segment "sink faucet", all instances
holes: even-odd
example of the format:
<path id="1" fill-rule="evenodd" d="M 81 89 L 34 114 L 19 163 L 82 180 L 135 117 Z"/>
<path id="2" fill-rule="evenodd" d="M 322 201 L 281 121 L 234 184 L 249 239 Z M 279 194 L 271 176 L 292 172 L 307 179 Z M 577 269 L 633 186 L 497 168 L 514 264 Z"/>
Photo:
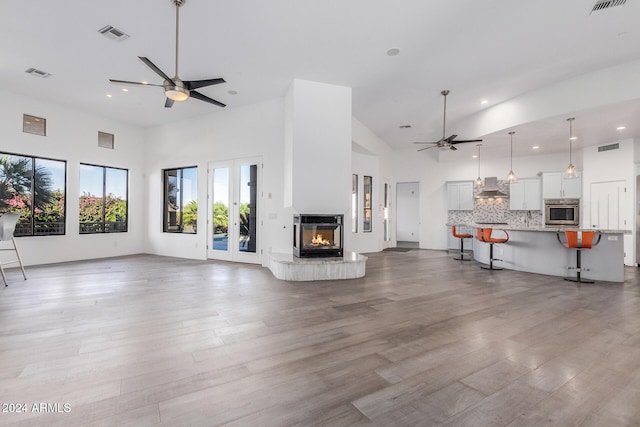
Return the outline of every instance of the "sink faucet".
<path id="1" fill-rule="evenodd" d="M 531 218 L 532 220 L 532 215 L 530 210 L 528 210 L 525 216 L 525 224 L 528 228 L 530 226 Z"/>

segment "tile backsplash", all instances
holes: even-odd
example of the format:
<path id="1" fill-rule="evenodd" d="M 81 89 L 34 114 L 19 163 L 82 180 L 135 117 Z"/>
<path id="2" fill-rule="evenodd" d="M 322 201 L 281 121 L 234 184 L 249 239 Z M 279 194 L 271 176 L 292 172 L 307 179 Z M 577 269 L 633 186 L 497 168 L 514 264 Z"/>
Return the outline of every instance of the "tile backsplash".
<path id="1" fill-rule="evenodd" d="M 542 211 L 527 211 L 509 210 L 509 199 L 498 198 L 500 199 L 474 199 L 474 211 L 448 211 L 448 223 L 453 224 L 475 223 L 479 222 L 494 223 L 506 223 L 512 225 L 524 225 L 526 221 L 527 213 L 530 212 L 531 216 L 529 222 L 529 226 L 538 226 L 542 225 Z"/>

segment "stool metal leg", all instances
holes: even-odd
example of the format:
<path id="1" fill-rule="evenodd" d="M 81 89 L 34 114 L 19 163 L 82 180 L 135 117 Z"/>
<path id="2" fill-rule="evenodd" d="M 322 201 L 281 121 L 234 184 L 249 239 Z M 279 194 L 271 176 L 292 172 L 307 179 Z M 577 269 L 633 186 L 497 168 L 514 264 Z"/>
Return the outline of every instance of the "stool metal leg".
<path id="1" fill-rule="evenodd" d="M 466 261 L 470 261 L 470 258 L 464 258 L 464 246 L 463 241 L 464 243 L 464 238 L 460 238 L 460 257 L 458 258 L 454 258 L 454 260 Z"/>
<path id="2" fill-rule="evenodd" d="M 581 269 L 581 250 L 577 250 L 576 267 L 576 277 L 568 277 L 564 278 L 565 280 L 570 281 L 581 283 L 596 283 L 592 280 L 583 278 L 581 276 L 582 267 Z"/>
<path id="3" fill-rule="evenodd" d="M 494 257 L 493 254 L 494 243 L 490 243 L 490 261 L 489 266 L 483 265 L 481 265 L 482 270 L 483 269 L 492 270 L 502 270 L 502 268 L 496 267 L 493 266 Z M 498 259 L 497 259 L 495 260 L 502 261 Z"/>

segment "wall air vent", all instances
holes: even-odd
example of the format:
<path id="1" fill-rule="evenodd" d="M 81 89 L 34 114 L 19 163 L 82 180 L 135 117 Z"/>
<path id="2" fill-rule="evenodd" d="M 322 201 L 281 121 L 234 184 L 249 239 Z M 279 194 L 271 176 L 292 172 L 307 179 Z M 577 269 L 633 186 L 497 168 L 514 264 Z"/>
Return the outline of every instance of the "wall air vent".
<path id="1" fill-rule="evenodd" d="M 619 143 L 613 143 L 615 144 L 611 144 L 603 146 L 599 146 L 598 148 L 598 152 L 602 152 L 606 151 L 615 150 L 619 149 Z"/>
<path id="2" fill-rule="evenodd" d="M 51 74 L 44 71 L 33 68 L 28 68 L 30 69 L 25 70 L 25 72 L 34 76 L 42 78 L 46 78 L 50 76 Z"/>
<path id="3" fill-rule="evenodd" d="M 108 25 L 97 31 L 101 34 L 110 39 L 120 41 L 127 39 L 129 35 L 122 31 L 110 25 Z"/>
<path id="4" fill-rule="evenodd" d="M 606 9 L 617 6 L 621 6 L 625 4 L 627 0 L 600 0 L 596 2 L 596 3 L 593 7 L 591 13 L 597 12 Z"/>

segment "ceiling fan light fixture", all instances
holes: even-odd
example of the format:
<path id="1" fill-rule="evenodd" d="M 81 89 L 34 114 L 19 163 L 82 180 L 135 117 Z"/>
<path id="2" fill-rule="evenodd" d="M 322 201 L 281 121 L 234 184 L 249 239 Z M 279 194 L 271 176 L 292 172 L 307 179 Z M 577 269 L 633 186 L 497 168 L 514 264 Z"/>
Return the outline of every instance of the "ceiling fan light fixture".
<path id="1" fill-rule="evenodd" d="M 170 99 L 174 101 L 179 102 L 186 101 L 189 97 L 189 90 L 178 86 L 169 86 L 165 91 L 165 96 Z"/>

